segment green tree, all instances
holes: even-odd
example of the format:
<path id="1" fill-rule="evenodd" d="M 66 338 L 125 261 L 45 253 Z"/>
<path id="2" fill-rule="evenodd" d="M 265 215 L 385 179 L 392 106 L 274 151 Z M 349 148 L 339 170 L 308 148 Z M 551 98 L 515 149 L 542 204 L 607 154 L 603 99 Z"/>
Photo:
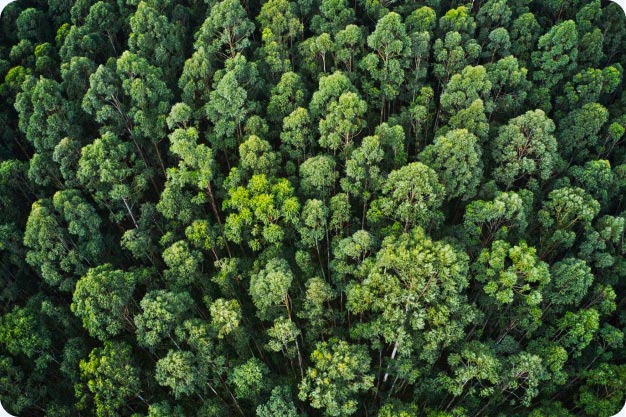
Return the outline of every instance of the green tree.
<path id="1" fill-rule="evenodd" d="M 256 412 L 256 417 L 298 417 L 299 415 L 291 398 L 291 393 L 288 386 L 277 386 L 272 390 L 271 395 L 267 402 L 257 407 Z"/>
<path id="2" fill-rule="evenodd" d="M 448 199 L 459 198 L 463 200 L 468 200 L 474 197 L 481 181 L 482 173 L 481 150 L 476 136 L 464 129 L 456 129 L 448 132 L 443 136 L 436 137 L 433 144 L 426 147 L 418 156 L 421 162 L 435 170 L 441 183 L 444 187 Z"/>
<path id="3" fill-rule="evenodd" d="M 136 327 L 137 340 L 140 345 L 154 350 L 166 337 L 172 339 L 173 331 L 176 325 L 181 322 L 184 315 L 193 305 L 193 301 L 187 292 L 177 293 L 169 292 L 161 290 L 154 290 L 146 294 L 140 302 L 141 312 L 134 317 L 134 323 Z"/>
<path id="4" fill-rule="evenodd" d="M 358 403 L 353 396 L 369 389 L 373 386 L 374 377 L 369 375 L 370 367 L 370 360 L 366 350 L 362 345 L 351 345 L 345 341 L 334 338 L 326 342 L 318 342 L 315 349 L 311 354 L 312 367 L 307 368 L 306 377 L 299 383 L 299 400 L 309 402 L 313 408 L 324 410 L 324 414 L 330 416 L 348 416 L 354 414 L 358 408 Z"/>
<path id="5" fill-rule="evenodd" d="M 229 190 L 228 195 L 223 204 L 224 209 L 232 211 L 225 220 L 225 237 L 235 243 L 241 243 L 245 241 L 250 248 L 257 251 L 266 245 L 279 245 L 286 237 L 286 230 L 289 225 L 296 224 L 298 220 L 297 215 L 301 206 L 294 194 L 293 188 L 287 179 L 269 179 L 263 174 L 253 175 L 246 186 L 238 186 Z"/>
<path id="6" fill-rule="evenodd" d="M 371 208 L 367 212 L 368 221 L 375 223 L 383 218 L 387 218 L 400 223 L 405 232 L 415 225 L 427 227 L 440 220 L 441 214 L 438 210 L 444 198 L 444 189 L 438 179 L 435 171 L 420 162 L 414 162 L 394 171 L 389 174 L 382 191 L 382 196 L 372 202 Z"/>
<path id="7" fill-rule="evenodd" d="M 514 185 L 523 186 L 531 180 L 544 182 L 550 177 L 557 166 L 559 159 L 557 148 L 557 142 L 553 135 L 555 128 L 554 124 L 542 110 L 535 110 L 510 120 L 505 126 L 501 127 L 495 140 L 492 156 L 496 165 L 492 175 L 498 182 L 510 188 Z"/>
<path id="8" fill-rule="evenodd" d="M 193 353 L 188 351 L 175 350 L 170 350 L 164 358 L 159 359 L 156 365 L 155 378 L 159 385 L 169 388 L 176 399 L 193 394 L 197 389 L 201 379 L 198 369 L 195 364 L 195 357 Z"/>
<path id="9" fill-rule="evenodd" d="M 272 316 L 271 312 L 277 310 L 272 307 L 285 307 L 287 314 L 291 316 L 291 303 L 289 295 L 289 289 L 292 283 L 294 276 L 287 262 L 281 258 L 275 258 L 268 261 L 266 265 L 257 273 L 251 275 L 249 292 L 253 302 L 257 309 L 259 317 L 263 318 L 267 318 Z"/>
<path id="10" fill-rule="evenodd" d="M 116 270 L 108 263 L 88 270 L 86 275 L 77 282 L 71 306 L 71 310 L 82 322 L 84 328 L 88 331 L 90 335 L 104 341 L 119 334 L 125 329 L 134 327 L 129 309 L 136 283 L 136 278 L 133 273 Z"/>
<path id="11" fill-rule="evenodd" d="M 410 63 L 411 41 L 407 35 L 405 26 L 400 15 L 391 11 L 379 20 L 374 31 L 367 39 L 367 43 L 372 52 L 364 57 L 360 64 L 363 69 L 369 73 L 370 80 L 366 80 L 364 88 L 367 92 L 380 106 L 381 121 L 385 120 L 390 113 L 392 101 L 400 94 L 400 87 L 404 78 L 404 72 Z"/>
<path id="12" fill-rule="evenodd" d="M 95 348 L 90 352 L 88 360 L 81 360 L 80 364 L 81 378 L 86 384 L 77 386 L 78 393 L 80 393 L 81 401 L 78 406 L 84 409 L 87 405 L 85 400 L 92 397 L 95 408 L 95 414 L 99 417 L 113 417 L 119 415 L 119 411 L 128 404 L 129 400 L 140 397 L 140 378 L 139 371 L 133 364 L 131 346 L 123 342 L 105 341 L 103 348 Z"/>

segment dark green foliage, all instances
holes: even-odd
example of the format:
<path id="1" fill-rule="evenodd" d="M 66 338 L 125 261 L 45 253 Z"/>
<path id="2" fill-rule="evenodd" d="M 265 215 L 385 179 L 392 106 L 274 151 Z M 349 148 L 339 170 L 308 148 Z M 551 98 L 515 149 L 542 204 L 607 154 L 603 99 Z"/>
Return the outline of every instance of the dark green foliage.
<path id="1" fill-rule="evenodd" d="M 0 401 L 13 415 L 63 417 L 320 417 L 324 416 L 431 417 L 610 417 L 623 405 L 626 393 L 626 238 L 626 123 L 623 75 L 626 64 L 626 17 L 612 1 L 486 0 L 477 2 L 364 0 L 16 0 L 0 16 L 0 288 Z"/>

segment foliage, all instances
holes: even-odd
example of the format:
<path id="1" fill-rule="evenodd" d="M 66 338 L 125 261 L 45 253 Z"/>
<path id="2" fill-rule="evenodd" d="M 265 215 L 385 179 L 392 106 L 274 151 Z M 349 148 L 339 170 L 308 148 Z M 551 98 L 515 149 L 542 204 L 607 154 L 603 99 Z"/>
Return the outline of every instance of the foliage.
<path id="1" fill-rule="evenodd" d="M 297 417 L 301 416 L 458 417 L 612 416 L 622 406 L 625 394 L 626 194 L 626 97 L 623 86 L 626 34 L 624 13 L 610 1 L 513 0 L 455 1 L 337 0 L 18 0 L 6 6 L 0 18 L 0 185 L 0 401 L 12 414 L 26 416 L 173 417 Z"/>

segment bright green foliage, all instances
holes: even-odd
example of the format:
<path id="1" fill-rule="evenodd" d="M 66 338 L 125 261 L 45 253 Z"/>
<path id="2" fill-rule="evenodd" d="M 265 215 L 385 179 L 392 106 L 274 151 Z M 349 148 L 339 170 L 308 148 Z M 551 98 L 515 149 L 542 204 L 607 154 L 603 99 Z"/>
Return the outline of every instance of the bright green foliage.
<path id="1" fill-rule="evenodd" d="M 239 0 L 227 0 L 217 2 L 211 7 L 209 15 L 195 35 L 196 43 L 195 41 L 194 46 L 198 52 L 205 47 L 208 53 L 221 59 L 234 58 L 238 53 L 242 52 L 249 46 L 250 42 L 249 38 L 254 28 L 254 24 L 249 20 L 244 9 Z"/>
<path id="2" fill-rule="evenodd" d="M 594 279 L 591 269 L 583 260 L 573 258 L 567 258 L 552 265 L 551 270 L 552 279 L 549 288 L 550 294 L 548 297 L 549 302 L 558 305 L 578 305 L 586 294 Z"/>
<path id="3" fill-rule="evenodd" d="M 52 343 L 51 336 L 43 325 L 36 313 L 32 308 L 25 307 L 25 308 L 15 307 L 0 318 L 0 344 L 4 346 L 8 352 L 15 356 L 19 355 L 23 355 L 39 362 L 46 360 L 47 351 Z"/>
<path id="4" fill-rule="evenodd" d="M 58 191 L 54 197 L 52 203 L 48 200 L 40 200 L 34 203 L 27 221 L 24 234 L 24 245 L 29 249 L 26 255 L 26 261 L 38 271 L 43 279 L 50 285 L 57 286 L 64 291 L 73 291 L 76 278 L 84 273 L 92 262 L 96 261 L 102 251 L 102 238 L 99 231 L 100 220 L 92 206 L 84 200 L 76 190 Z"/>
<path id="5" fill-rule="evenodd" d="M 92 143 L 83 148 L 81 154 L 76 175 L 78 179 L 94 196 L 97 202 L 110 211 L 112 216 L 116 221 L 120 221 L 127 215 L 136 227 L 137 225 L 135 214 L 133 207 L 142 197 L 144 192 L 148 185 L 150 174 L 143 161 L 138 159 L 131 143 L 122 140 L 116 135 L 110 132 L 106 132 Z"/>
<path id="6" fill-rule="evenodd" d="M 214 79 L 213 89 L 205 106 L 206 117 L 215 125 L 211 139 L 212 148 L 219 150 L 233 148 L 237 146 L 243 138 L 243 126 L 249 114 L 253 110 L 255 103 L 251 101 L 247 87 L 254 87 L 258 74 L 255 63 L 249 63 L 243 55 L 239 54 L 233 58 L 227 59 L 225 69 L 216 73 Z"/>
<path id="7" fill-rule="evenodd" d="M 467 66 L 469 59 L 475 59 L 480 55 L 481 47 L 474 39 L 470 39 L 464 42 L 461 34 L 455 31 L 451 31 L 446 33 L 444 37 L 440 37 L 435 40 L 433 46 L 433 54 L 434 58 L 433 73 L 435 77 L 445 84 L 447 83 L 451 76 L 460 73 L 463 68 Z"/>
<path id="8" fill-rule="evenodd" d="M 559 137 L 559 143 L 562 148 L 562 155 L 566 160 L 580 162 L 588 159 L 591 153 L 593 155 L 596 145 L 601 141 L 599 133 L 603 126 L 608 121 L 608 110 L 598 103 L 590 103 L 584 105 L 579 109 L 573 111 L 564 118 L 561 123 L 561 129 Z"/>
<path id="9" fill-rule="evenodd" d="M 472 267 L 474 278 L 481 283 L 484 293 L 488 298 L 487 302 L 491 308 L 504 312 L 498 314 L 498 320 L 512 323 L 507 328 L 507 333 L 514 331 L 521 331 L 532 332 L 539 326 L 542 312 L 540 305 L 543 299 L 544 288 L 550 281 L 550 273 L 548 265 L 538 258 L 534 247 L 530 247 L 523 241 L 515 246 L 497 239 L 489 249 L 484 249 Z"/>
<path id="10" fill-rule="evenodd" d="M 504 117 L 518 111 L 524 104 L 530 88 L 531 84 L 527 79 L 528 72 L 526 68 L 522 67 L 518 59 L 513 56 L 508 56 L 497 61 L 487 67 L 487 76 L 491 84 L 491 95 L 493 103 L 493 112 Z"/>
<path id="11" fill-rule="evenodd" d="M 148 60 L 151 64 L 164 70 L 168 76 L 179 69 L 182 62 L 182 28 L 178 25 L 168 21 L 167 17 L 151 6 L 149 2 L 140 1 L 134 14 L 130 19 L 130 26 L 131 32 L 128 41 L 129 50 L 139 56 Z"/>
<path id="12" fill-rule="evenodd" d="M 448 392 L 454 396 L 458 397 L 466 393 L 478 395 L 480 397 L 487 398 L 493 394 L 498 383 L 501 377 L 501 369 L 502 365 L 496 356 L 493 350 L 482 344 L 478 343 L 471 343 L 458 354 L 457 353 L 451 354 L 448 359 L 448 363 L 454 370 L 454 374 L 452 377 L 444 374 L 440 377 L 440 381 Z"/>
<path id="13" fill-rule="evenodd" d="M 580 389 L 578 404 L 584 409 L 586 413 L 596 415 L 600 417 L 609 417 L 620 411 L 623 402 L 624 376 L 626 369 L 623 365 L 616 365 L 602 364 L 597 367 L 584 372 L 585 380 L 585 384 Z M 609 395 L 605 395 L 608 391 Z"/>
<path id="14" fill-rule="evenodd" d="M 318 277 L 314 277 L 306 282 L 306 296 L 303 308 L 299 315 L 302 318 L 308 320 L 307 330 L 314 332 L 321 331 L 329 318 L 331 312 L 327 308 L 327 303 L 334 298 L 336 295 L 332 287 L 325 281 Z"/>
<path id="15" fill-rule="evenodd" d="M 305 104 L 305 100 L 306 90 L 301 78 L 297 73 L 291 72 L 287 72 L 282 75 L 279 83 L 272 89 L 272 93 L 267 108 L 268 117 L 273 120 L 280 121 L 298 108 Z"/>
<path id="16" fill-rule="evenodd" d="M 383 147 L 379 136 L 368 136 L 363 139 L 361 146 L 353 151 L 351 157 L 346 163 L 346 177 L 342 179 L 341 184 L 342 189 L 362 201 L 365 206 L 375 193 L 381 190 L 385 181 L 381 166 L 385 155 Z"/>
<path id="17" fill-rule="evenodd" d="M 195 282 L 200 274 L 200 266 L 202 262 L 202 256 L 199 251 L 191 249 L 187 241 L 183 240 L 174 243 L 165 249 L 162 254 L 164 262 L 168 267 L 164 274 L 165 279 L 169 282 L 171 286 L 175 288 L 180 287 L 184 287 Z"/>
<path id="18" fill-rule="evenodd" d="M 252 174 L 264 174 L 272 177 L 278 167 L 278 155 L 272 151 L 271 144 L 255 135 L 251 135 L 248 139 L 239 146 L 240 161 L 240 165 L 243 170 Z"/>
<path id="19" fill-rule="evenodd" d="M 464 223 L 465 239 L 473 245 L 480 243 L 482 247 L 489 245 L 492 241 L 497 239 L 502 240 L 506 239 L 511 232 L 515 231 L 519 233 L 524 233 L 527 226 L 525 203 L 522 195 L 512 192 L 499 192 L 492 201 L 474 200 L 468 205 L 464 216 Z"/>
<path id="20" fill-rule="evenodd" d="M 550 89 L 556 86 L 563 78 L 576 67 L 578 37 L 575 22 L 569 20 L 552 27 L 549 32 L 540 37 L 537 46 L 539 51 L 533 52 L 532 59 L 533 65 L 538 68 L 534 73 L 534 81 L 541 83 L 541 88 Z"/>
<path id="21" fill-rule="evenodd" d="M 401 356 L 410 356 L 414 350 L 417 358 L 431 364 L 436 360 L 441 349 L 462 338 L 464 325 L 473 317 L 460 290 L 468 286 L 467 271 L 467 256 L 449 245 L 429 238 L 420 227 L 414 227 L 410 233 L 404 233 L 397 238 L 390 236 L 385 238 L 363 283 L 350 285 L 347 290 L 349 310 L 356 314 L 369 312 L 370 321 L 356 324 L 352 333 L 368 340 L 376 340 L 380 337 L 393 346 L 392 360 L 397 352 Z M 410 370 L 399 368 L 393 374 L 410 380 L 416 377 Z"/>
<path id="22" fill-rule="evenodd" d="M 127 343 L 106 341 L 103 348 L 96 348 L 89 353 L 89 360 L 80 360 L 81 379 L 87 384 L 85 388 L 81 388 L 83 395 L 92 397 L 95 405 L 95 414 L 99 417 L 112 417 L 117 416 L 120 410 L 127 404 L 128 400 L 132 399 L 140 393 L 140 382 L 138 369 L 133 366 L 131 348 Z"/>
<path id="23" fill-rule="evenodd" d="M 327 115 L 320 120 L 319 127 L 320 134 L 319 143 L 321 147 L 331 150 L 335 153 L 339 150 L 345 154 L 349 154 L 351 147 L 353 138 L 359 134 L 366 124 L 363 118 L 367 110 L 367 105 L 365 101 L 359 98 L 357 94 L 350 92 L 341 95 L 338 100 L 330 103 Z"/>
<path id="24" fill-rule="evenodd" d="M 324 410 L 325 415 L 332 416 L 348 416 L 354 414 L 357 410 L 357 403 L 354 399 L 355 394 L 370 389 L 373 385 L 373 376 L 369 375 L 370 362 L 363 345 L 350 345 L 345 340 L 332 339 L 328 342 L 321 342 L 317 344 L 315 349 L 311 354 L 312 367 L 308 367 L 306 376 L 299 385 L 299 397 L 301 401 L 309 400 L 312 407 Z"/>
<path id="25" fill-rule="evenodd" d="M 624 402 L 626 307 L 626 95 L 622 84 L 626 60 L 626 28 L 623 11 L 609 0 L 482 0 L 477 2 L 370 0 L 29 0 L 9 3 L 0 16 L 0 119 L 0 401 L 13 415 L 61 417 L 313 417 L 326 416 L 403 417 L 585 417 L 614 415 Z"/>
<path id="26" fill-rule="evenodd" d="M 325 155 L 319 155 L 310 158 L 303 162 L 300 168 L 300 186 L 303 192 L 312 196 L 327 196 L 333 191 L 338 174 L 335 170 L 336 164 L 333 158 Z"/>
<path id="27" fill-rule="evenodd" d="M 393 401 L 382 406 L 379 410 L 377 417 L 410 417 L 418 414 L 418 409 L 417 405 L 413 404 L 405 404 L 399 401 Z"/>
<path id="28" fill-rule="evenodd" d="M 589 228 L 592 221 L 599 212 L 600 204 L 581 188 L 564 187 L 551 191 L 537 215 L 542 228 L 542 234 L 541 245 L 544 256 L 559 247 L 562 249 L 573 246 L 578 230 L 585 230 Z"/>
<path id="29" fill-rule="evenodd" d="M 280 135 L 282 152 L 300 163 L 308 156 L 313 145 L 311 119 L 308 110 L 302 107 L 298 107 L 283 119 L 283 126 Z"/>
<path id="30" fill-rule="evenodd" d="M 246 187 L 240 186 L 229 190 L 229 198 L 224 201 L 224 208 L 234 211 L 226 217 L 225 232 L 227 238 L 236 243 L 246 242 L 251 249 L 258 250 L 265 245 L 279 244 L 285 238 L 285 231 L 283 227 L 297 222 L 297 214 L 299 210 L 298 200 L 293 196 L 293 189 L 287 179 L 278 179 L 272 184 L 264 174 L 252 176 Z"/>
<path id="31" fill-rule="evenodd" d="M 327 33 L 334 35 L 343 29 L 348 25 L 354 22 L 355 14 L 353 9 L 348 6 L 348 2 L 345 0 L 322 0 L 319 10 L 320 14 L 316 15 L 312 18 L 311 25 L 316 31 L 318 34 Z"/>
<path id="32" fill-rule="evenodd" d="M 362 30 L 363 29 L 353 24 L 348 25 L 342 30 L 336 33 L 335 38 L 335 62 L 338 69 L 351 73 L 356 69 L 356 54 L 363 48 L 364 38 Z"/>
<path id="33" fill-rule="evenodd" d="M 267 349 L 276 352 L 283 352 L 286 356 L 291 358 L 295 356 L 296 351 L 299 349 L 297 340 L 300 335 L 300 331 L 294 323 L 289 319 L 280 318 L 274 321 L 274 326 L 267 331 L 268 335 L 270 339 L 266 346 Z"/>
<path id="34" fill-rule="evenodd" d="M 106 264 L 88 270 L 86 275 L 77 282 L 73 297 L 71 308 L 75 315 L 82 320 L 83 325 L 92 336 L 104 341 L 110 337 L 120 334 L 127 325 L 132 323 L 129 316 L 128 305 L 131 299 L 135 286 L 135 279 L 134 274 L 118 270 L 114 270 L 110 264 Z"/>

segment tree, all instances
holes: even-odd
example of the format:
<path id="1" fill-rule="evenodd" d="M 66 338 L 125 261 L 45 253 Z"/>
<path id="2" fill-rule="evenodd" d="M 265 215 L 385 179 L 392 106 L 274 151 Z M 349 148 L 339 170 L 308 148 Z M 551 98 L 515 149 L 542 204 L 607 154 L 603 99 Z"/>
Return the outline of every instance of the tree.
<path id="1" fill-rule="evenodd" d="M 413 357 L 423 364 L 433 364 L 444 349 L 464 337 L 463 329 L 472 319 L 474 313 L 461 292 L 469 284 L 467 276 L 468 266 L 467 255 L 447 244 L 430 239 L 421 227 L 414 227 L 410 232 L 385 238 L 380 249 L 368 265 L 363 281 L 349 284 L 347 290 L 348 309 L 355 314 L 367 313 L 368 319 L 354 325 L 351 332 L 354 336 L 372 341 L 373 347 L 383 351 L 382 342 L 393 346 L 383 380 L 387 382 L 390 374 L 396 376 L 395 380 L 414 381 L 420 371 L 414 366 L 403 366 L 404 361 Z"/>
<path id="2" fill-rule="evenodd" d="M 100 220 L 92 206 L 84 200 L 76 190 L 58 191 L 54 196 L 52 202 L 48 199 L 39 200 L 34 203 L 25 226 L 24 239 L 24 245 L 29 249 L 26 255 L 26 261 L 32 266 L 37 269 L 44 281 L 53 286 L 57 286 L 63 291 L 73 292 L 77 277 L 85 273 L 88 267 L 98 260 L 103 250 L 103 243 L 102 236 L 99 230 Z"/>
<path id="3" fill-rule="evenodd" d="M 298 398 L 302 401 L 310 401 L 312 408 L 323 409 L 325 414 L 331 416 L 348 416 L 353 414 L 357 411 L 358 405 L 354 398 L 355 394 L 370 389 L 373 385 L 373 376 L 369 375 L 370 361 L 365 348 L 361 345 L 351 345 L 345 341 L 334 338 L 326 342 L 318 342 L 315 349 L 311 355 L 312 367 L 307 368 L 306 377 L 300 382 Z"/>
<path id="4" fill-rule="evenodd" d="M 356 61 L 357 54 L 362 50 L 364 43 L 364 37 L 362 28 L 353 24 L 350 24 L 335 34 L 335 64 L 338 70 L 344 71 L 351 75 L 357 68 Z"/>
<path id="5" fill-rule="evenodd" d="M 122 140 L 116 135 L 110 132 L 105 132 L 102 136 L 83 148 L 78 163 L 78 168 L 76 175 L 81 184 L 89 190 L 101 206 L 109 210 L 113 221 L 121 222 L 127 214 L 134 226 L 138 227 L 137 219 L 133 208 L 143 197 L 143 193 L 147 188 L 151 173 L 142 160 L 138 160 L 131 144 Z"/>
<path id="6" fill-rule="evenodd" d="M 163 250 L 162 256 L 165 263 L 168 267 L 164 272 L 164 277 L 172 289 L 183 289 L 195 283 L 200 275 L 201 265 L 203 261 L 202 253 L 191 248 L 186 240 L 180 240 L 172 244 Z"/>
<path id="7" fill-rule="evenodd" d="M 537 215 L 542 228 L 541 246 L 543 258 L 558 248 L 564 249 L 573 246 L 579 229 L 585 230 L 590 228 L 592 220 L 596 217 L 600 209 L 600 204 L 581 188 L 575 187 L 564 187 L 551 191 Z"/>
<path id="8" fill-rule="evenodd" d="M 89 355 L 89 360 L 81 360 L 80 364 L 81 378 L 85 383 L 85 387 L 79 385 L 82 400 L 79 404 L 80 408 L 86 408 L 87 391 L 92 395 L 95 406 L 96 416 L 101 417 L 113 417 L 117 415 L 122 407 L 128 405 L 128 401 L 140 395 L 140 386 L 139 371 L 133 364 L 131 347 L 123 342 L 105 341 L 103 347 L 93 349 Z"/>
<path id="9" fill-rule="evenodd" d="M 129 306 L 136 283 L 134 274 L 114 269 L 109 263 L 88 270 L 86 275 L 77 282 L 71 306 L 71 310 L 82 322 L 84 328 L 88 331 L 90 335 L 104 341 L 121 333 L 125 328 L 134 327 L 130 317 Z"/>
<path id="10" fill-rule="evenodd" d="M 333 158 L 326 155 L 319 155 L 310 158 L 303 162 L 300 168 L 300 186 L 303 192 L 307 195 L 316 195 L 325 197 L 331 194 L 334 189 L 338 174 L 335 170 L 336 163 Z"/>
<path id="11" fill-rule="evenodd" d="M 251 275 L 249 293 L 257 310 L 257 314 L 262 318 L 268 318 L 274 316 L 270 313 L 277 311 L 271 307 L 285 307 L 287 315 L 291 316 L 291 304 L 289 294 L 289 289 L 294 278 L 294 276 L 287 262 L 281 258 L 275 258 L 268 261 L 266 265 L 257 273 Z"/>
<path id="12" fill-rule="evenodd" d="M 435 170 L 441 183 L 444 187 L 448 199 L 460 198 L 465 201 L 473 198 L 481 181 L 482 172 L 481 149 L 478 143 L 478 138 L 464 129 L 456 129 L 446 133 L 446 135 L 435 138 L 433 144 L 426 147 L 418 156 L 421 162 Z"/>
<path id="13" fill-rule="evenodd" d="M 365 126 L 364 116 L 367 110 L 367 106 L 365 101 L 359 98 L 357 94 L 349 92 L 341 95 L 336 102 L 331 102 L 326 116 L 320 120 L 319 125 L 320 136 L 319 143 L 322 148 L 326 148 L 336 153 L 339 149 L 346 157 L 350 152 L 353 139 L 358 135 Z"/>
<path id="14" fill-rule="evenodd" d="M 41 77 L 38 81 L 33 79 L 27 80 L 22 84 L 23 91 L 16 96 L 15 108 L 19 115 L 19 128 L 26 135 L 26 139 L 32 144 L 36 152 L 30 162 L 29 177 L 40 185 L 50 185 L 53 181 L 58 187 L 62 184 L 57 166 L 53 161 L 52 154 L 54 149 L 64 136 L 69 133 L 76 133 L 69 125 L 67 105 L 61 94 L 61 88 L 56 81 Z"/>
<path id="15" fill-rule="evenodd" d="M 531 83 L 527 79 L 527 69 L 520 66 L 518 59 L 513 56 L 508 56 L 495 62 L 487 67 L 487 76 L 491 84 L 491 98 L 494 104 L 490 115 L 497 115 L 502 117 L 522 109 L 530 89 Z"/>
<path id="16" fill-rule="evenodd" d="M 467 204 L 463 224 L 466 243 L 471 246 L 480 244 L 484 248 L 496 240 L 509 240 L 517 236 L 524 235 L 528 224 L 528 193 L 526 189 L 519 192 L 498 192 L 491 201 L 475 200 Z"/>
<path id="17" fill-rule="evenodd" d="M 582 108 L 574 110 L 563 118 L 559 126 L 559 142 L 561 146 L 561 154 L 566 161 L 573 162 L 579 162 L 589 159 L 590 155 L 595 153 L 595 149 L 600 140 L 599 134 L 601 129 L 608 120 L 608 112 L 606 108 L 597 103 L 590 103 L 582 106 Z"/>
<path id="18" fill-rule="evenodd" d="M 366 80 L 365 89 L 380 105 L 381 123 L 390 112 L 391 102 L 399 95 L 405 69 L 409 66 L 411 39 L 407 36 L 405 26 L 402 22 L 400 15 L 394 12 L 390 12 L 380 19 L 376 25 L 376 29 L 367 39 L 367 45 L 374 51 L 365 56 L 360 64 L 362 68 L 368 72 L 371 80 Z"/>
<path id="19" fill-rule="evenodd" d="M 270 120 L 281 121 L 286 117 L 305 104 L 305 100 L 307 93 L 306 88 L 301 77 L 297 73 L 291 72 L 287 72 L 282 75 L 278 84 L 272 88 L 271 96 L 267 108 L 268 117 Z"/>
<path id="20" fill-rule="evenodd" d="M 363 214 L 365 214 L 368 203 L 382 188 L 385 181 L 384 172 L 381 167 L 385 154 L 379 136 L 368 136 L 363 139 L 361 146 L 353 151 L 351 157 L 346 162 L 346 175 L 341 181 L 341 187 L 347 193 L 357 198 L 363 202 Z"/>
<path id="21" fill-rule="evenodd" d="M 174 76 L 178 73 L 183 62 L 182 55 L 182 28 L 174 22 L 169 22 L 166 16 L 158 10 L 151 6 L 149 2 L 140 1 L 135 12 L 130 18 L 130 26 L 131 32 L 127 42 L 130 52 L 136 53 L 139 57 L 144 58 L 152 65 L 163 70 L 166 79 L 174 81 Z"/>
<path id="22" fill-rule="evenodd" d="M 211 303 L 209 308 L 211 316 L 211 324 L 217 331 L 218 338 L 223 338 L 237 329 L 242 318 L 241 308 L 239 302 L 236 300 L 227 300 L 220 298 Z"/>
<path id="23" fill-rule="evenodd" d="M 415 225 L 427 227 L 440 218 L 439 208 L 444 197 L 444 188 L 439 182 L 436 172 L 420 162 L 414 162 L 390 173 L 382 190 L 382 196 L 372 202 L 371 208 L 367 211 L 367 217 L 370 222 L 376 223 L 384 216 L 400 223 L 405 232 Z"/>
<path id="24" fill-rule="evenodd" d="M 193 305 L 193 301 L 187 292 L 176 293 L 160 290 L 154 290 L 146 294 L 140 302 L 141 312 L 134 317 L 134 323 L 136 327 L 137 339 L 139 345 L 154 349 L 167 337 L 172 339 L 173 330 L 177 324 L 181 322 L 184 315 Z"/>
<path id="25" fill-rule="evenodd" d="M 294 192 L 293 188 L 287 179 L 275 179 L 271 181 L 263 174 L 253 175 L 246 186 L 239 186 L 230 189 L 223 205 L 224 209 L 231 210 L 225 222 L 225 237 L 235 243 L 241 243 L 245 241 L 250 248 L 257 251 L 266 245 L 279 245 L 286 237 L 285 229 L 298 221 L 297 216 L 300 206 Z"/>
<path id="26" fill-rule="evenodd" d="M 244 55 L 238 54 L 233 58 L 229 58 L 226 62 L 224 71 L 215 72 L 213 90 L 210 94 L 210 98 L 205 107 L 206 117 L 215 125 L 209 140 L 214 150 L 225 150 L 234 148 L 240 144 L 244 137 L 243 127 L 246 120 L 255 108 L 256 104 L 249 95 L 248 86 L 251 90 L 257 81 L 258 72 L 254 63 L 248 63 Z"/>
<path id="27" fill-rule="evenodd" d="M 230 58 L 234 58 L 238 53 L 242 53 L 250 44 L 250 37 L 254 29 L 254 23 L 248 19 L 246 11 L 242 6 L 239 0 L 227 0 L 216 2 L 211 8 L 208 16 L 196 34 L 194 46 L 198 52 L 201 48 L 206 48 L 209 54 L 223 60 Z"/>
<path id="28" fill-rule="evenodd" d="M 38 313 L 34 306 L 19 307 L 15 306 L 0 317 L 0 342 L 9 353 L 15 356 L 22 355 L 36 362 L 37 367 L 44 367 L 46 362 L 50 360 L 50 354 L 48 352 L 52 344 L 52 338 L 41 317 Z"/>
<path id="29" fill-rule="evenodd" d="M 466 66 L 460 74 L 454 74 L 448 82 L 440 98 L 440 111 L 443 121 L 447 121 L 449 129 L 466 128 L 470 132 L 482 139 L 486 138 L 489 127 L 484 112 L 490 112 L 492 105 L 489 99 L 492 85 L 483 66 Z M 448 130 L 444 127 L 439 133 L 443 134 Z"/>
<path id="30" fill-rule="evenodd" d="M 523 115 L 510 120 L 505 126 L 501 127 L 495 141 L 492 155 L 496 165 L 492 175 L 498 182 L 510 188 L 515 184 L 523 185 L 531 179 L 538 181 L 545 181 L 551 176 L 559 160 L 556 140 L 552 134 L 555 129 L 554 123 L 546 115 L 542 110 L 528 111 Z"/>
<path id="31" fill-rule="evenodd" d="M 298 417 L 299 415 L 291 398 L 291 393 L 288 386 L 277 386 L 272 391 L 269 400 L 265 403 L 258 406 L 256 410 L 256 417 Z"/>
<path id="32" fill-rule="evenodd" d="M 259 13 L 256 19 L 260 23 L 263 45 L 260 51 L 261 56 L 265 61 L 271 74 L 277 74 L 287 72 L 293 68 L 293 51 L 295 38 L 302 33 L 304 28 L 296 13 L 296 7 L 295 3 L 284 0 L 270 0 L 262 5 Z"/>
<path id="33" fill-rule="evenodd" d="M 195 357 L 193 353 L 188 351 L 175 350 L 170 350 L 165 357 L 159 359 L 156 365 L 155 378 L 159 385 L 169 388 L 176 399 L 193 394 L 196 390 L 201 378 L 195 365 Z"/>
<path id="34" fill-rule="evenodd" d="M 348 4 L 346 0 L 322 0 L 319 10 L 320 13 L 314 16 L 311 21 L 311 27 L 315 30 L 317 34 L 328 33 L 331 35 L 335 35 L 350 24 L 354 23 L 355 17 L 355 12 Z"/>
<path id="35" fill-rule="evenodd" d="M 541 304 L 543 297 L 544 288 L 550 281 L 550 273 L 548 264 L 540 260 L 537 255 L 537 250 L 523 241 L 514 246 L 504 241 L 496 240 L 490 247 L 482 250 L 478 258 L 472 267 L 474 277 L 482 286 L 486 299 L 485 311 L 491 311 L 496 312 L 494 319 L 496 323 L 491 324 L 498 331 L 497 340 L 502 341 L 505 336 L 512 333 L 530 333 L 536 330 L 541 324 L 541 317 L 542 313 Z M 486 320 L 489 321 L 494 314 L 490 313 Z"/>
<path id="36" fill-rule="evenodd" d="M 310 153 L 313 146 L 313 135 L 311 123 L 311 118 L 308 110 L 302 107 L 298 107 L 283 119 L 282 130 L 280 134 L 281 144 L 281 151 L 291 159 L 295 159 L 298 163 L 302 163 Z"/>
<path id="37" fill-rule="evenodd" d="M 537 92 L 538 100 L 545 100 L 545 97 L 549 95 L 549 91 L 555 87 L 566 77 L 572 74 L 577 65 L 578 47 L 578 38 L 575 21 L 570 20 L 566 21 L 554 26 L 544 35 L 539 38 L 537 46 L 538 50 L 532 53 L 532 62 L 536 69 L 533 76 L 534 81 L 538 84 Z M 542 105 L 546 106 L 545 101 Z"/>
<path id="38" fill-rule="evenodd" d="M 266 385 L 264 380 L 269 371 L 265 365 L 258 358 L 252 358 L 240 365 L 235 367 L 229 377 L 229 381 L 234 387 L 235 396 L 240 399 L 254 400 L 265 390 Z"/>
<path id="39" fill-rule="evenodd" d="M 614 415 L 622 405 L 621 396 L 620 392 L 623 388 L 623 377 L 625 370 L 623 365 L 600 364 L 600 365 L 583 373 L 585 380 L 585 384 L 580 387 L 578 405 L 582 407 L 585 412 L 589 414 L 594 414 L 602 417 Z"/>

